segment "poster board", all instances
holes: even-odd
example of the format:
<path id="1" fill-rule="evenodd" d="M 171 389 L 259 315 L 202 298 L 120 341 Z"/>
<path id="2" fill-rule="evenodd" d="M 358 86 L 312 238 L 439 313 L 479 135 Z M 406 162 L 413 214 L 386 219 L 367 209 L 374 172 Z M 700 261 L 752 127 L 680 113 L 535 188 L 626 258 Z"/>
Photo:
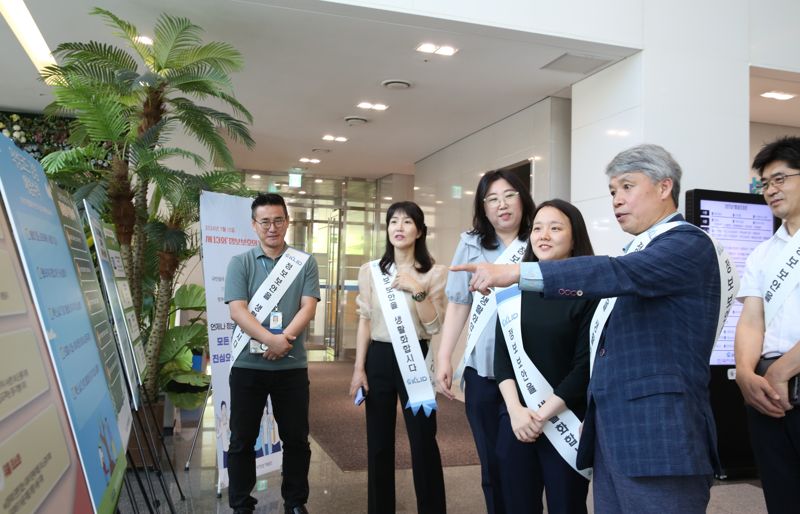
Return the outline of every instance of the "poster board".
<path id="1" fill-rule="evenodd" d="M 50 188 L 40 164 L 29 155 L 19 149 L 7 137 L 0 137 L 0 187 L 13 234 L 33 300 L 42 332 L 46 337 L 48 350 L 68 417 L 89 492 L 93 511 L 103 513 L 114 512 L 120 493 L 126 462 L 115 409 L 100 352 L 95 327 L 92 322 L 73 259 Z"/>
<path id="2" fill-rule="evenodd" d="M 112 315 L 114 331 L 116 335 L 117 347 L 123 365 L 124 373 L 135 409 L 138 410 L 140 403 L 139 386 L 142 382 L 141 370 L 145 364 L 144 350 L 139 329 L 134 310 L 132 298 L 122 263 L 116 236 L 111 227 L 104 223 L 97 212 L 85 199 L 83 208 L 94 243 L 94 248 L 107 301 Z"/>
<path id="3" fill-rule="evenodd" d="M 3 203 L 0 199 L 0 351 L 15 358 L 0 360 L 0 512 L 83 513 L 91 510 L 91 503 L 75 445 L 70 433 L 69 423 L 29 291 L 6 217 Z"/>

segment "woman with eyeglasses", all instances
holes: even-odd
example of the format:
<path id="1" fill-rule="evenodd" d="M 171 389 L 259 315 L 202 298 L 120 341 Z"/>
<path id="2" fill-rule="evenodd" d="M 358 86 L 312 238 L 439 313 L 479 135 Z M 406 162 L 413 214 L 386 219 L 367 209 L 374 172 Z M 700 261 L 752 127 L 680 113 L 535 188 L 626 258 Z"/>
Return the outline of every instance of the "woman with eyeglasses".
<path id="1" fill-rule="evenodd" d="M 359 292 L 357 303 L 360 316 L 356 339 L 356 356 L 350 391 L 357 402 L 365 395 L 368 457 L 368 512 L 372 514 L 391 514 L 395 512 L 395 432 L 397 399 L 399 395 L 410 445 L 414 486 L 417 500 L 417 512 L 424 514 L 446 514 L 446 504 L 443 473 L 436 434 L 435 392 L 424 361 L 430 337 L 439 331 L 444 311 L 444 290 L 448 269 L 442 265 L 435 265 L 426 245 L 427 230 L 422 210 L 414 202 L 397 202 L 390 206 L 386 215 L 386 246 L 382 259 L 363 264 L 359 271 Z"/>
<path id="2" fill-rule="evenodd" d="M 497 459 L 495 451 L 498 431 L 499 413 L 503 400 L 494 377 L 496 306 L 493 294 L 486 296 L 469 291 L 470 272 L 449 273 L 446 291 L 448 304 L 436 366 L 436 388 L 449 399 L 456 398 L 451 388 L 454 379 L 452 357 L 454 349 L 465 326 L 467 327 L 467 339 L 464 357 L 457 369 L 463 371 L 455 380 L 464 384 L 465 408 L 481 464 L 481 479 L 487 512 L 493 514 L 512 512 L 504 505 Z M 532 224 L 534 204 L 526 186 L 516 175 L 506 169 L 485 173 L 479 182 L 475 196 L 472 230 L 462 233 L 452 261 L 453 265 L 469 263 L 503 263 L 520 262 Z"/>
<path id="3" fill-rule="evenodd" d="M 546 491 L 548 514 L 585 514 L 589 480 L 574 469 L 564 457 L 574 459 L 578 441 L 577 424 L 585 415 L 589 377 L 589 329 L 598 300 L 544 300 L 539 293 L 522 291 L 520 304 L 509 304 L 512 311 L 533 314 L 520 317 L 518 324 L 509 321 L 506 292 L 499 293 L 499 314 L 506 326 L 497 322 L 494 370 L 505 404 L 501 409 L 497 451 L 503 483 L 504 502 L 509 513 L 543 513 L 542 492 Z M 593 255 L 593 250 L 583 217 L 578 209 L 566 201 L 555 199 L 540 204 L 536 210 L 524 261 L 558 260 L 576 256 Z M 556 415 L 564 422 L 568 408 L 572 412 L 575 434 L 568 434 L 566 423 L 543 435 L 546 423 Z M 522 348 L 528 359 L 512 358 L 508 347 L 514 344 L 514 333 L 521 333 Z M 552 394 L 542 394 L 544 403 L 537 407 L 536 390 L 545 391 L 552 388 Z M 549 437 L 560 439 L 563 458 Z"/>

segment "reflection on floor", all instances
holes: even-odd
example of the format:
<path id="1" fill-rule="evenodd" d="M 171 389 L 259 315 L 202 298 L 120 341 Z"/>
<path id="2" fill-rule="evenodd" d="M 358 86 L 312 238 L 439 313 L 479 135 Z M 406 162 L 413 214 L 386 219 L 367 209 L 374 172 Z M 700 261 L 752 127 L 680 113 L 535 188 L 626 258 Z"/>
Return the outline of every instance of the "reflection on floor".
<path id="1" fill-rule="evenodd" d="M 167 464 L 164 478 L 176 512 L 190 514 L 231 513 L 227 505 L 227 490 L 223 490 L 221 499 L 216 497 L 216 441 L 212 408 L 209 403 L 202 420 L 201 431 L 188 470 L 184 470 L 195 431 L 194 427 L 184 426 L 180 432 L 166 438 L 166 444 L 186 499 L 182 501 Z M 310 478 L 311 497 L 307 506 L 311 514 L 357 514 L 366 512 L 366 472 L 342 472 L 313 439 L 311 443 L 312 455 Z M 445 467 L 445 474 L 448 510 L 452 513 L 468 514 L 485 512 L 480 484 L 480 471 L 478 466 Z M 749 483 L 722 483 L 712 487 L 710 504 L 707 512 L 713 514 L 757 514 L 766 513 L 761 489 Z M 281 472 L 274 472 L 260 478 L 253 494 L 258 499 L 257 514 L 283 513 L 280 493 Z M 397 488 L 397 510 L 398 514 L 416 512 L 411 470 L 398 470 L 396 474 Z M 136 498 L 132 503 L 129 494 L 123 488 L 119 508 L 120 513 L 149 512 L 132 474 L 129 470 L 127 480 L 132 486 Z M 170 512 L 157 478 L 151 473 L 154 488 L 161 504 L 156 511 L 164 513 Z M 589 506 L 592 513 L 590 492 Z"/>

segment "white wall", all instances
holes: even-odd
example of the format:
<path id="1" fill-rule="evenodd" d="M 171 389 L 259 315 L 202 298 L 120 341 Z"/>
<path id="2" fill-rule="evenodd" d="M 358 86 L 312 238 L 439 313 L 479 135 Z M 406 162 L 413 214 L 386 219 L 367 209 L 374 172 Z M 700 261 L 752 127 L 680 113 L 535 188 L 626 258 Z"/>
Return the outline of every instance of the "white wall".
<path id="1" fill-rule="evenodd" d="M 471 228 L 475 189 L 482 173 L 514 164 L 536 156 L 532 195 L 536 202 L 556 196 L 568 198 L 569 146 L 569 99 L 549 98 L 483 129 L 451 145 L 416 163 L 415 182 L 415 201 L 425 210 L 427 223 L 431 229 L 428 242 L 431 251 L 438 262 L 449 263 L 456 247 L 460 233 Z M 453 186 L 461 187 L 461 198 L 454 198 Z"/>
<path id="2" fill-rule="evenodd" d="M 660 144 L 670 151 L 683 168 L 681 199 L 686 190 L 697 188 L 747 191 L 747 174 L 749 111 L 749 64 L 748 25 L 749 3 L 745 0 L 695 2 L 687 0 L 677 0 L 670 2 L 644 2 L 642 23 L 644 36 L 643 51 L 573 86 L 572 173 L 573 201 L 585 215 L 596 253 L 617 255 L 630 237 L 619 229 L 614 219 L 604 173 L 605 166 L 618 151 L 643 142 Z M 627 136 L 611 135 L 609 130 L 627 130 Z"/>
<path id="3" fill-rule="evenodd" d="M 800 72 L 800 52 L 798 52 L 798 26 L 800 26 L 800 3 L 796 0 L 749 0 L 749 33 L 750 63 L 754 66 L 790 71 Z"/>

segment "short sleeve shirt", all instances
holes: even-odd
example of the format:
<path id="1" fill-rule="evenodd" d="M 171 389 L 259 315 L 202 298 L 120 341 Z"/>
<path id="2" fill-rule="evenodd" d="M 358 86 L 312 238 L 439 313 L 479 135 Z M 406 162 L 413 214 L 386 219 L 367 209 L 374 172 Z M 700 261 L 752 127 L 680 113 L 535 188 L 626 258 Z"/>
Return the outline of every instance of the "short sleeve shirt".
<path id="1" fill-rule="evenodd" d="M 467 356 L 466 365 L 475 369 L 480 377 L 494 378 L 495 329 L 496 315 L 493 320 L 486 324 L 471 355 Z M 498 241 L 499 246 L 495 249 L 487 249 L 481 246 L 478 236 L 465 232 L 460 235 L 460 240 L 452 260 L 452 265 L 471 263 L 493 263 L 504 252 L 506 248 L 502 241 Z M 473 295 L 469 290 L 469 282 L 473 275 L 468 272 L 450 272 L 445 290 L 448 301 L 460 304 L 472 305 Z"/>
<path id="2" fill-rule="evenodd" d="M 785 248 L 791 238 L 783 224 L 771 238 L 758 245 L 748 257 L 737 297 L 742 303 L 745 297 L 751 296 L 763 298 L 766 292 L 765 283 L 769 265 Z M 766 329 L 761 355 L 774 352 L 782 354 L 787 352 L 800 342 L 800 324 L 796 320 L 796 316 L 800 311 L 800 286 L 796 286 Z"/>
<path id="3" fill-rule="evenodd" d="M 250 250 L 233 257 L 228 265 L 225 282 L 224 300 L 226 304 L 235 300 L 250 301 L 269 274 L 280 260 L 280 255 L 276 260 L 266 256 L 260 246 L 256 246 Z M 320 299 L 319 275 L 316 261 L 311 255 L 278 304 L 278 310 L 282 313 L 284 326 L 288 325 L 299 310 L 301 298 L 305 296 Z M 307 368 L 307 356 L 304 344 L 307 336 L 307 330 L 303 330 L 293 342 L 293 348 L 289 354 L 295 358 L 285 357 L 275 361 L 266 360 L 259 354 L 250 354 L 245 347 L 233 365 L 237 367 L 266 370 Z M 269 324 L 268 317 L 262 324 L 267 328 Z"/>

